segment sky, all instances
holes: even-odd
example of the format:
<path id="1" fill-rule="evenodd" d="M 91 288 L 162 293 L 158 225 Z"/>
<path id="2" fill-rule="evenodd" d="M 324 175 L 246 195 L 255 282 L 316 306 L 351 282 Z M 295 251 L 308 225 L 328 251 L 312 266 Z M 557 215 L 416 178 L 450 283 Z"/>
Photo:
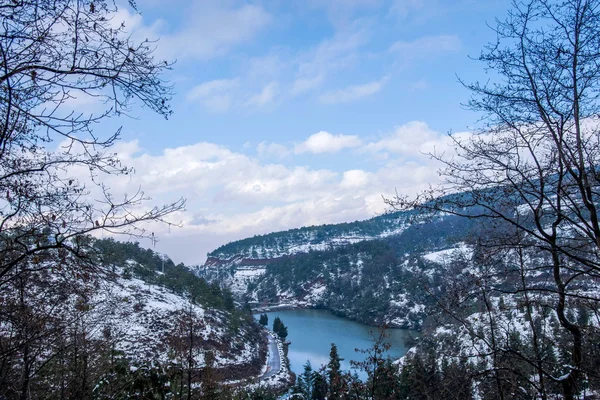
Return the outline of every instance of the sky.
<path id="1" fill-rule="evenodd" d="M 169 217 L 181 227 L 151 226 L 160 240 L 152 247 L 151 241 L 140 243 L 185 264 L 203 264 L 207 253 L 225 243 L 255 235 L 297 227 L 368 219 L 388 211 L 383 199 L 397 193 L 413 195 L 438 181 L 438 163 L 429 156 L 430 152 L 453 154 L 447 133 L 466 134 L 476 128 L 479 116 L 464 106 L 471 94 L 459 83 L 489 80 L 482 63 L 476 60 L 486 43 L 495 42 L 494 20 L 503 17 L 511 5 L 508 0 L 289 0 L 235 1 L 137 0 L 139 13 L 122 4 L 113 21 L 122 21 L 134 40 L 157 39 L 155 54 L 158 59 L 177 60 L 166 77 L 174 87 L 173 116 L 167 120 L 144 109 L 136 109 L 135 118 L 114 118 L 103 126 L 104 130 L 122 126 L 121 140 L 115 148 L 123 163 L 136 171 L 127 181 L 112 182 L 116 192 L 142 187 L 152 205 L 187 198 L 186 210 Z"/>

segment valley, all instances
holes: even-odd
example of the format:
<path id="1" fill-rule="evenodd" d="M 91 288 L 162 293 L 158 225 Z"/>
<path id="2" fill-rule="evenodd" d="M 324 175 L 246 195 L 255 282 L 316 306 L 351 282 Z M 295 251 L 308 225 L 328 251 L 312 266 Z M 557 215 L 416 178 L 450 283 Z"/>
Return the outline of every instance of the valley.
<path id="1" fill-rule="evenodd" d="M 413 329 L 419 332 L 417 340 L 409 340 L 411 348 L 407 349 L 390 338 L 382 352 L 381 361 L 390 355 L 401 369 L 400 381 L 418 394 L 431 389 L 432 394 L 451 386 L 466 398 L 481 389 L 464 390 L 465 384 L 487 386 L 494 375 L 473 378 L 471 374 L 480 369 L 508 368 L 513 373 L 533 374 L 528 359 L 536 354 L 554 374 L 564 370 L 555 360 L 565 360 L 554 344 L 567 340 L 555 311 L 558 306 L 552 258 L 534 234 L 515 237 L 512 220 L 497 220 L 487 214 L 487 204 L 504 204 L 503 215 L 519 220 L 523 230 L 533 232 L 535 212 L 527 204 L 528 198 L 508 197 L 503 187 L 479 192 L 466 192 L 434 200 L 438 211 L 397 212 L 349 224 L 315 226 L 258 236 L 225 245 L 210 253 L 206 264 L 195 269 L 199 275 L 230 290 L 238 301 L 270 316 L 285 316 L 291 328 L 290 339 L 294 336 L 294 325 L 304 336 L 293 337 L 289 352 L 292 371 L 302 375 L 301 364 L 310 359 L 314 369 L 329 362 L 327 341 L 335 342 L 343 359 L 352 359 L 352 352 L 343 349 L 346 339 L 343 333 L 327 338 L 336 329 L 325 321 L 323 333 L 307 316 L 333 313 L 324 319 L 339 317 L 374 327 Z M 600 320 L 594 304 L 600 291 L 600 283 L 595 274 L 578 273 L 577 262 L 564 260 L 565 266 L 573 271 L 568 277 L 566 319 L 577 322 L 588 339 L 582 347 L 590 354 L 596 354 Z M 567 221 L 560 231 L 561 245 L 587 259 L 595 260 L 595 255 L 580 247 L 575 250 L 574 229 Z M 558 375 L 547 377 L 538 375 L 537 379 L 545 382 L 547 391 L 560 392 Z M 430 378 L 423 365 L 436 369 L 438 381 L 427 390 L 417 384 Z M 592 356 L 582 368 L 591 372 L 600 358 Z M 318 335 L 317 351 L 311 353 L 312 334 Z M 484 198 L 480 206 L 465 206 L 475 198 Z M 521 382 L 530 394 L 537 390 Z M 597 382 L 590 377 L 590 388 L 597 388 Z M 544 225 L 548 221 L 544 215 L 538 223 Z M 363 374 L 359 376 L 368 381 L 371 377 Z M 452 379 L 453 374 L 466 381 Z M 344 371 L 350 367 L 346 360 Z"/>
<path id="2" fill-rule="evenodd" d="M 259 236 L 228 244 L 210 253 L 205 264 L 197 269 L 199 275 L 230 289 L 240 302 L 247 302 L 257 311 L 303 308 L 324 308 L 340 316 L 374 326 L 384 324 L 396 328 L 420 328 L 427 314 L 426 309 L 433 303 L 418 287 L 426 282 L 434 287 L 439 286 L 443 276 L 440 266 L 446 256 L 455 255 L 470 258 L 473 246 L 468 244 L 476 233 L 477 225 L 467 219 L 450 216 L 418 217 L 409 212 L 388 214 L 368 220 L 345 224 L 311 227 Z"/>
<path id="3" fill-rule="evenodd" d="M 357 349 L 365 350 L 373 345 L 374 337 L 377 333 L 377 328 L 368 326 L 335 316 L 326 310 L 300 309 L 296 310 L 276 311 L 266 313 L 270 321 L 279 316 L 288 327 L 289 335 L 287 339 L 291 342 L 288 352 L 291 371 L 298 375 L 302 374 L 304 365 L 308 360 L 314 369 L 318 369 L 322 365 L 328 365 L 330 345 L 333 341 L 337 345 L 340 356 L 343 360 L 340 367 L 344 370 L 351 370 L 350 360 L 359 361 L 364 361 L 367 356 L 354 350 Z M 402 329 L 387 329 L 388 340 L 391 345 L 389 352 L 390 357 L 397 359 L 405 355 L 408 349 L 418 336 L 418 331 Z M 367 376 L 364 371 L 353 369 L 361 379 L 366 380 Z"/>
<path id="4" fill-rule="evenodd" d="M 0 400 L 600 400 L 600 0 L 412 0 L 210 1 L 4 0 L 0 10 Z"/>

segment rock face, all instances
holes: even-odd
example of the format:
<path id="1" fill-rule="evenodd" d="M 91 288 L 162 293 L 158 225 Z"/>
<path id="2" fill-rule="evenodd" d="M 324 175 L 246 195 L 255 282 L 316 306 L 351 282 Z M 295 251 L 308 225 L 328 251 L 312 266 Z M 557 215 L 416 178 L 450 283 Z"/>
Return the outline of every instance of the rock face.
<path id="1" fill-rule="evenodd" d="M 328 309 L 337 314 L 368 324 L 388 324 L 392 326 L 416 328 L 423 323 L 430 300 L 423 294 L 422 287 L 426 284 L 435 288 L 443 273 L 438 267 L 443 258 L 459 253 L 470 258 L 472 246 L 468 244 L 469 231 L 474 227 L 469 220 L 439 215 L 425 219 L 408 212 L 399 212 L 362 221 L 333 225 L 314 226 L 257 236 L 224 245 L 210 253 L 205 264 L 198 269 L 199 275 L 230 289 L 240 301 L 247 301 L 259 309 L 276 307 L 295 308 L 315 307 Z"/>

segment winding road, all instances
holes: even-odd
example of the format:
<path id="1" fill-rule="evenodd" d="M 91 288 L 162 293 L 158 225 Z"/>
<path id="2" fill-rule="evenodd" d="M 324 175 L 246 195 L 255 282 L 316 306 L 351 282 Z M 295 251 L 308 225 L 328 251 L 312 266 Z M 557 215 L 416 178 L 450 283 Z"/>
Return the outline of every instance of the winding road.
<path id="1" fill-rule="evenodd" d="M 281 363 L 283 358 L 283 354 L 281 354 L 276 340 L 271 332 L 267 332 L 268 348 L 268 364 L 266 372 L 262 375 L 261 379 L 266 379 L 278 374 L 281 369 Z"/>

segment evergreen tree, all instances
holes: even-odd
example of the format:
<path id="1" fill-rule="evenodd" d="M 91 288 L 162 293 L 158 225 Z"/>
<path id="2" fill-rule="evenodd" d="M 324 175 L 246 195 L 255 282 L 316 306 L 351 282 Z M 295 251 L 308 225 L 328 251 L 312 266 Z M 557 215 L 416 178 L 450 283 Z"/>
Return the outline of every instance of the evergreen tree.
<path id="1" fill-rule="evenodd" d="M 220 398 L 219 393 L 219 388 L 216 377 L 215 370 L 215 363 L 216 359 L 214 353 L 211 351 L 209 351 L 204 354 L 205 360 L 205 367 L 203 368 L 202 379 L 202 399 L 211 400 L 217 400 Z"/>
<path id="2" fill-rule="evenodd" d="M 325 400 L 327 397 L 327 388 L 328 390 L 327 380 L 322 370 L 320 371 L 315 371 L 313 374 L 313 388 L 311 396 L 311 400 Z"/>
<path id="3" fill-rule="evenodd" d="M 327 365 L 327 371 L 329 382 L 328 399 L 334 400 L 337 399 L 341 399 L 344 387 L 344 384 L 341 372 L 341 362 L 343 359 L 339 357 L 338 351 L 335 343 L 331 343 L 330 356 L 329 362 Z"/>
<path id="4" fill-rule="evenodd" d="M 272 328 L 273 332 L 277 334 L 279 331 L 281 327 L 282 323 L 281 319 L 277 316 L 274 320 L 273 322 L 273 326 Z"/>
<path id="5" fill-rule="evenodd" d="M 378 400 L 391 399 L 397 399 L 400 392 L 400 385 L 398 377 L 398 368 L 393 364 L 391 359 L 388 357 L 380 362 L 377 367 L 375 376 L 377 380 L 376 384 L 373 387 L 373 398 Z"/>
<path id="6" fill-rule="evenodd" d="M 181 200 L 162 206 L 148 204 L 143 191 L 139 190 L 132 195 L 111 193 L 105 179 L 129 176 L 132 170 L 121 163 L 114 147 L 118 142 L 121 129 L 110 132 L 101 123 L 112 116 L 134 113 L 136 103 L 165 117 L 171 114 L 169 104 L 173 88 L 163 79 L 171 64 L 155 57 L 155 43 L 134 40 L 121 21 L 121 16 L 135 10 L 126 6 L 118 10 L 115 1 L 30 0 L 0 3 L 0 51 L 2 55 L 0 85 L 0 304 L 0 398 L 90 398 L 95 380 L 107 373 L 99 368 L 103 353 L 95 350 L 99 340 L 92 333 L 97 327 L 87 320 L 90 309 L 103 305 L 89 303 L 90 295 L 112 271 L 95 258 L 88 234 L 106 232 L 139 238 L 155 238 L 141 223 L 164 221 L 169 214 L 182 210 L 185 202 Z M 73 107 L 72 99 L 94 100 L 94 114 Z M 83 300 L 73 308 L 73 303 L 80 296 Z M 94 129 L 101 124 L 103 132 Z"/>
<path id="7" fill-rule="evenodd" d="M 261 314 L 259 319 L 259 323 L 263 326 L 266 327 L 268 324 L 268 318 L 267 314 Z"/>
<path id="8" fill-rule="evenodd" d="M 489 312 L 489 336 L 484 339 L 489 347 L 481 356 L 496 363 L 507 355 L 522 362 L 491 365 L 499 393 L 508 388 L 510 393 L 523 390 L 522 381 L 539 398 L 557 397 L 551 388 L 555 382 L 561 386 L 562 399 L 579 399 L 588 375 L 596 375 L 596 371 L 584 371 L 589 355 L 584 350 L 587 329 L 569 311 L 581 293 L 579 288 L 595 284 L 600 270 L 598 255 L 600 248 L 600 144 L 598 134 L 600 127 L 598 94 L 600 90 L 600 41 L 600 0 L 529 0 L 513 2 L 506 18 L 496 19 L 493 41 L 486 46 L 479 57 L 491 77 L 483 82 L 463 83 L 472 95 L 467 107 L 478 113 L 478 130 L 467 137 L 453 136 L 451 140 L 458 152 L 449 155 L 439 153 L 431 155 L 441 163 L 439 188 L 424 191 L 414 202 L 399 197 L 391 201 L 398 208 L 431 215 L 437 211 L 477 220 L 487 224 L 497 233 L 500 226 L 507 234 L 497 237 L 478 234 L 477 239 L 488 252 L 511 250 L 515 253 L 536 251 L 536 256 L 545 258 L 545 262 L 521 262 L 518 293 L 524 297 L 539 296 L 539 275 L 552 277 L 544 282 L 545 302 L 551 304 L 558 322 L 557 347 L 558 363 L 546 361 L 548 352 L 540 350 L 540 340 L 534 323 L 527 327 L 530 333 L 522 339 L 530 343 L 510 343 L 510 333 L 504 335 L 493 326 L 506 324 L 497 314 Z M 474 280 L 481 285 L 482 296 L 496 292 L 495 273 L 488 274 L 484 268 Z M 454 318 L 461 318 L 454 306 L 436 300 Z M 600 299 L 592 295 L 590 309 L 597 311 Z M 535 367 L 535 380 L 530 372 L 523 376 L 523 367 Z M 510 293 L 514 289 L 501 288 L 501 293 Z M 481 373 L 489 371 L 490 365 L 485 365 Z M 446 196 L 461 191 L 464 195 Z M 463 299 L 471 295 L 463 292 Z"/>
<path id="9" fill-rule="evenodd" d="M 274 318 L 273 327 L 273 332 L 278 335 L 280 339 L 284 340 L 288 337 L 288 332 L 287 328 L 283 323 L 279 317 Z"/>
<path id="10" fill-rule="evenodd" d="M 292 400 L 305 400 L 306 398 L 304 394 L 302 392 L 301 385 L 302 387 L 301 377 L 298 377 L 296 383 L 297 384 L 292 387 L 291 392 L 289 399 Z"/>
<path id="11" fill-rule="evenodd" d="M 363 399 L 365 394 L 367 391 L 366 386 L 360 379 L 356 373 L 352 374 L 349 372 L 344 372 L 344 379 L 346 383 L 347 387 L 344 399 Z"/>
<path id="12" fill-rule="evenodd" d="M 303 367 L 304 367 L 303 373 L 298 377 L 298 385 L 300 389 L 300 393 L 304 396 L 305 399 L 310 399 L 312 396 L 314 381 L 314 372 L 311 364 L 309 360 L 307 360 Z"/>
<path id="13" fill-rule="evenodd" d="M 287 326 L 286 326 L 282 323 L 278 333 L 277 334 L 284 342 L 288 335 L 288 331 Z"/>

